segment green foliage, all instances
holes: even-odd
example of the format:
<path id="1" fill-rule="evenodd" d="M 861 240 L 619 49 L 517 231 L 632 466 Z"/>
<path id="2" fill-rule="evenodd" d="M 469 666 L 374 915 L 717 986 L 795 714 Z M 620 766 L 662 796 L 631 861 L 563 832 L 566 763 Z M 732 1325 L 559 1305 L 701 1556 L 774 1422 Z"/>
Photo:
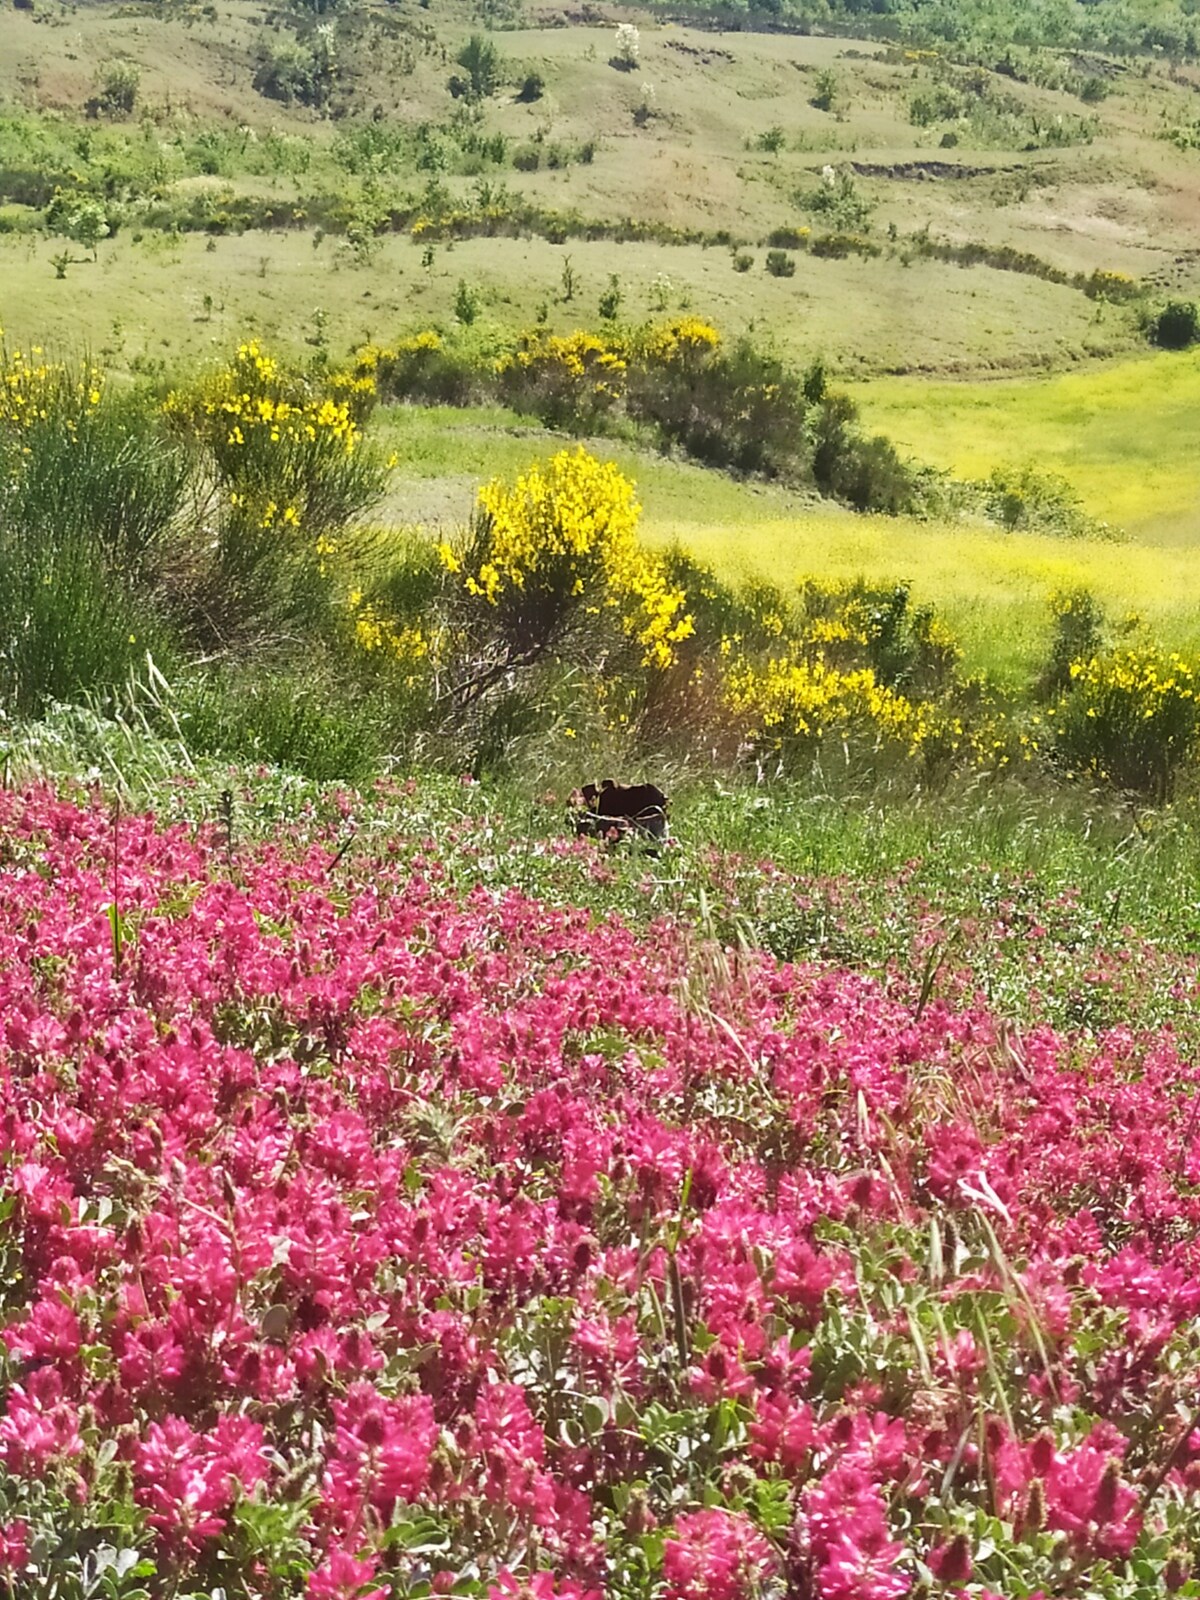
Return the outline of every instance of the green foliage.
<path id="1" fill-rule="evenodd" d="M 716 331 L 696 318 L 683 317 L 635 330 L 555 336 L 531 329 L 507 347 L 494 341 L 444 340 L 432 330 L 398 342 L 393 348 L 360 351 L 360 370 L 376 375 L 383 395 L 463 405 L 493 394 L 515 409 L 538 416 L 546 425 L 584 433 L 604 431 L 624 416 L 704 463 L 742 473 L 757 473 L 795 483 L 811 483 L 861 509 L 896 511 L 916 505 L 922 495 L 915 476 L 886 441 L 863 439 L 857 427 L 857 408 L 847 395 L 827 396 L 824 381 L 801 375 L 747 338 L 725 347 Z"/>
<path id="2" fill-rule="evenodd" d="M 1197 30 L 1191 0 L 1096 0 L 1086 5 L 1030 4 L 1028 0 L 957 0 L 929 5 L 928 0 L 822 0 L 818 7 L 810 0 L 696 0 L 691 9 L 695 14 L 745 18 L 746 23 L 806 30 L 819 18 L 855 35 L 942 49 L 991 63 L 1017 51 L 1045 45 L 1057 51 L 1086 50 L 1121 56 L 1162 55 L 1174 60 L 1195 59 L 1198 47 Z M 671 10 L 666 0 L 646 0 L 652 9 Z"/>
<path id="3" fill-rule="evenodd" d="M 837 107 L 841 90 L 840 82 L 836 73 L 830 69 L 823 69 L 817 74 L 814 93 L 809 102 L 813 107 L 824 112 L 833 112 Z"/>
<path id="4" fill-rule="evenodd" d="M 1068 538 L 1087 538 L 1120 541 L 1124 536 L 1121 531 L 1087 513 L 1078 494 L 1066 480 L 1055 474 L 1042 472 L 1028 464 L 1018 468 L 1008 467 L 994 469 L 983 488 L 983 504 L 986 514 L 1010 531 L 1033 532 Z"/>
<path id="5" fill-rule="evenodd" d="M 846 231 L 864 231 L 869 225 L 875 204 L 860 190 L 853 172 L 846 168 L 836 171 L 827 165 L 823 170 L 818 183 L 797 193 L 796 202 L 802 209 L 819 218 L 833 228 Z"/>
<path id="6" fill-rule="evenodd" d="M 894 515 L 914 508 L 918 498 L 915 482 L 891 442 L 881 436 L 865 437 L 856 428 L 856 409 L 846 395 L 830 393 L 823 396 L 812 424 L 813 443 L 812 471 L 815 482 L 825 493 L 844 500 L 858 510 L 879 509 Z"/>
<path id="7" fill-rule="evenodd" d="M 460 279 L 456 289 L 454 301 L 454 311 L 456 319 L 465 326 L 469 326 L 475 322 L 480 308 L 480 298 L 478 290 L 467 283 L 465 279 Z"/>
<path id="8" fill-rule="evenodd" d="M 795 275 L 796 263 L 794 257 L 784 250 L 778 249 L 772 249 L 767 252 L 765 259 L 766 270 L 774 277 L 791 277 Z"/>
<path id="9" fill-rule="evenodd" d="M 910 584 L 872 585 L 861 579 L 842 584 L 806 579 L 800 586 L 801 623 L 812 631 L 812 623 L 840 624 L 849 636 L 848 646 L 839 646 L 836 629 L 815 630 L 829 658 L 840 666 L 869 665 L 879 683 L 910 693 L 937 694 L 951 687 L 962 652 L 954 639 L 937 620 L 931 606 L 912 606 Z"/>
<path id="10" fill-rule="evenodd" d="M 1193 301 L 1174 300 L 1167 303 L 1152 321 L 1150 328 L 1150 336 L 1153 343 L 1164 349 L 1175 350 L 1186 349 L 1200 339 L 1200 311 Z"/>
<path id="11" fill-rule="evenodd" d="M 456 63 L 463 68 L 467 76 L 465 81 L 452 79 L 452 93 L 455 81 L 463 85 L 462 92 L 469 99 L 478 100 L 493 95 L 501 83 L 502 65 L 500 55 L 494 43 L 484 35 L 474 33 L 455 56 Z"/>
<path id="12" fill-rule="evenodd" d="M 130 115 L 134 108 L 140 83 L 140 69 L 134 62 L 127 60 L 114 60 L 105 63 L 97 69 L 95 81 L 96 91 L 86 106 L 90 114 L 114 117 Z"/>
<path id="13" fill-rule="evenodd" d="M 367 781 L 380 767 L 386 747 L 386 725 L 382 708 L 310 660 L 302 673 L 229 671 L 186 681 L 176 694 L 176 717 L 185 746 L 195 756 L 217 755 L 289 768 L 315 780 Z"/>
<path id="14" fill-rule="evenodd" d="M 598 308 L 601 319 L 605 321 L 613 321 L 618 317 L 623 297 L 620 280 L 617 274 L 612 273 L 607 288 L 602 292 L 599 298 Z"/>
<path id="15" fill-rule="evenodd" d="M 108 236 L 111 230 L 107 208 L 102 202 L 84 193 L 60 189 L 55 193 L 46 213 L 46 226 L 52 231 L 91 251 L 95 260 L 99 242 Z"/>
<path id="16" fill-rule="evenodd" d="M 8 399 L 0 399 L 0 701 L 23 714 L 35 714 L 51 703 L 118 686 L 150 647 L 160 654 L 165 637 L 160 579 L 183 503 L 188 476 L 183 454 L 164 439 L 149 400 L 138 394 L 113 394 L 87 363 L 49 364 L 35 369 L 15 358 L 7 363 Z"/>
<path id="17" fill-rule="evenodd" d="M 306 39 L 288 39 L 277 45 L 264 44 L 260 46 L 253 82 L 255 88 L 266 97 L 290 104 L 294 102 L 316 109 L 325 108 L 332 95 L 336 78 L 336 52 L 331 24 L 319 24 Z"/>

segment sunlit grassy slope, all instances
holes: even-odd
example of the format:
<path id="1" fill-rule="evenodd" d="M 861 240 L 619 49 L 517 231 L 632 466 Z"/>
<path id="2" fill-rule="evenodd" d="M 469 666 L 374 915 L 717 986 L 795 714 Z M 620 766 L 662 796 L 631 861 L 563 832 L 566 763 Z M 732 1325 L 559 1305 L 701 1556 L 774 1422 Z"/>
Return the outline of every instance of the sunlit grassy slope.
<path id="1" fill-rule="evenodd" d="M 697 520 L 685 524 L 656 517 L 652 497 L 647 494 L 647 531 L 657 543 L 676 537 L 698 557 L 729 573 L 757 572 L 787 584 L 805 576 L 909 581 L 915 601 L 933 603 L 960 635 L 969 666 L 1016 685 L 1027 680 L 1043 657 L 1048 627 L 1047 597 L 1057 588 L 1085 586 L 1096 595 L 1115 624 L 1136 615 L 1155 639 L 1186 649 L 1200 649 L 1200 610 L 1196 605 L 1197 557 L 1186 549 L 1061 540 L 968 527 L 813 510 L 787 519 L 733 527 Z"/>
<path id="2" fill-rule="evenodd" d="M 1093 513 L 1122 526 L 1141 541 L 1181 545 L 1200 544 L 1200 453 L 1197 449 L 1197 419 L 1200 415 L 1200 354 L 1158 354 L 1053 377 L 985 382 L 941 382 L 889 377 L 855 387 L 866 422 L 921 458 L 965 476 L 983 477 L 1000 464 L 1029 462 L 1068 477 Z"/>
<path id="3" fill-rule="evenodd" d="M 1183 546 L 1077 541 L 1007 533 L 982 526 L 854 516 L 765 484 L 745 484 L 697 466 L 663 458 L 616 441 L 600 439 L 587 445 L 636 480 L 646 538 L 659 547 L 675 541 L 729 577 L 760 575 L 787 586 L 808 576 L 909 582 L 916 602 L 934 604 L 962 638 L 969 667 L 1018 685 L 1035 672 L 1044 655 L 1049 621 L 1047 600 L 1055 588 L 1084 586 L 1093 591 L 1116 624 L 1136 613 L 1152 636 L 1177 646 L 1200 649 L 1200 608 L 1195 605 L 1199 556 Z M 400 459 L 383 516 L 442 529 L 466 523 L 479 482 L 498 474 L 512 477 L 531 461 L 576 442 L 547 435 L 500 408 L 464 411 L 396 407 L 378 415 L 381 437 Z"/>

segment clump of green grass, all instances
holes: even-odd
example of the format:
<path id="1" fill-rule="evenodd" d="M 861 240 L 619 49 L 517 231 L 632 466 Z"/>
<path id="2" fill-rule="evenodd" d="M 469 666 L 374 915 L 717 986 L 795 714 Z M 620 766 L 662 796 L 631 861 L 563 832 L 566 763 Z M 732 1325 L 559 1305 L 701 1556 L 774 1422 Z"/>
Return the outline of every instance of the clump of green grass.
<path id="1" fill-rule="evenodd" d="M 149 647 L 161 652 L 169 638 L 159 580 L 187 488 L 188 468 L 184 456 L 163 437 L 152 401 L 144 395 L 114 393 L 86 361 L 34 366 L 15 357 L 4 365 L 10 385 L 0 408 L 0 697 L 21 715 L 35 715 L 49 705 L 120 684 Z"/>

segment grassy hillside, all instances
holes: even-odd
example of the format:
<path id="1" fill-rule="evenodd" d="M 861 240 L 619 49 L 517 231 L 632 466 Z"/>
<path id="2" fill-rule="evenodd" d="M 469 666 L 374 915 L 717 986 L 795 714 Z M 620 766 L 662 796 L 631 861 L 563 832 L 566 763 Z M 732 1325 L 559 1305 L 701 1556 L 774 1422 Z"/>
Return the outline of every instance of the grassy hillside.
<path id="1" fill-rule="evenodd" d="M 1035 459 L 1068 478 L 1095 514 L 1114 520 L 1142 541 L 1172 545 L 1193 545 L 1197 536 L 1197 505 L 1200 501 L 1200 468 L 1195 449 L 1195 421 L 1200 400 L 1200 365 L 1192 354 L 1160 354 L 1038 380 L 937 383 L 900 379 L 878 379 L 857 391 L 869 423 L 929 461 L 966 476 L 979 477 L 1006 463 Z"/>
<path id="2" fill-rule="evenodd" d="M 358 348 L 426 329 L 475 342 L 480 373 L 524 330 L 600 329 L 616 340 L 653 320 L 692 314 L 719 327 L 729 350 L 744 333 L 799 381 L 817 360 L 903 454 L 974 481 L 999 468 L 1061 473 L 1092 516 L 1128 530 L 1124 546 L 1047 531 L 1003 532 L 976 497 L 927 499 L 928 517 L 863 518 L 818 497 L 815 486 L 862 505 L 812 470 L 819 405 L 794 412 L 805 435 L 789 486 L 717 473 L 674 433 L 626 412 L 592 446 L 636 482 L 651 546 L 681 545 L 727 580 L 905 582 L 961 636 L 966 670 L 1027 690 L 1047 658 L 1052 592 L 1086 587 L 1115 625 L 1132 612 L 1132 635 L 1191 649 L 1199 635 L 1187 602 L 1197 473 L 1189 426 L 1199 383 L 1194 355 L 1148 354 L 1147 324 L 1164 302 L 1200 287 L 1199 122 L 1193 108 L 1200 72 L 1187 19 L 1172 7 L 1044 7 L 898 8 L 853 27 L 841 9 L 569 11 L 531 5 L 355 4 L 264 10 L 247 0 L 185 8 L 95 4 L 76 10 L 36 3 L 0 13 L 0 316 L 10 348 L 89 349 L 115 381 L 141 377 L 160 395 L 251 336 L 306 369 L 316 388 Z M 465 527 L 481 480 L 514 475 L 567 437 L 499 405 L 495 384 L 476 388 L 460 411 L 428 404 L 380 407 L 372 429 L 395 464 L 375 521 L 442 534 Z"/>
<path id="3" fill-rule="evenodd" d="M 1131 59 L 1036 51 L 977 65 L 968 42 L 931 50 L 786 32 L 721 31 L 642 14 L 637 68 L 620 70 L 611 19 L 511 7 L 485 41 L 496 50 L 496 89 L 471 102 L 448 89 L 475 18 L 465 6 L 366 6 L 269 12 L 239 0 L 206 8 L 52 7 L 0 12 L 0 252 L 6 325 L 21 338 L 83 334 L 96 343 L 121 321 L 130 356 L 194 352 L 228 328 L 253 327 L 300 347 L 297 312 L 321 308 L 334 344 L 426 319 L 449 318 L 460 278 L 506 320 L 571 322 L 617 275 L 629 315 L 651 302 L 700 304 L 732 330 L 766 326 L 790 352 L 826 354 L 843 371 L 981 372 L 1058 366 L 1137 343 L 1131 314 L 1045 277 L 1099 271 L 1171 283 L 1194 275 L 1194 68 L 1147 56 Z M 61 292 L 52 263 L 64 241 L 39 230 L 57 187 L 71 203 L 98 198 L 111 231 L 92 262 L 77 248 Z M 411 222 L 447 211 L 523 216 L 518 237 L 428 246 L 411 238 Z M 800 253 L 794 278 L 767 276 L 764 241 L 778 228 L 857 240 L 849 260 Z M 994 258 L 966 269 L 925 258 L 928 241 L 987 246 Z M 120 63 L 135 69 L 129 110 L 104 109 L 105 83 Z M 353 226 L 396 234 L 373 249 L 341 249 Z M 633 220 L 644 237 L 638 243 L 586 236 Z M 564 255 L 578 276 L 577 295 L 561 303 Z M 730 261 L 734 240 L 755 258 L 743 274 Z M 1007 249 L 1022 270 L 1000 270 L 996 250 Z"/>

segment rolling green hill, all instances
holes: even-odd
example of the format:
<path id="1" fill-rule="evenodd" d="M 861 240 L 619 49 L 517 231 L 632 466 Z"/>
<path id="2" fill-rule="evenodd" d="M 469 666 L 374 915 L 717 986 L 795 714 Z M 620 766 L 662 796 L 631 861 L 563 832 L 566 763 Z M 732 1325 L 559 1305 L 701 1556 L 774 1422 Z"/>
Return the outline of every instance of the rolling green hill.
<path id="1" fill-rule="evenodd" d="M 623 8 L 437 2 L 429 4 L 62 4 L 0 11 L 0 319 L 10 344 L 92 349 L 110 368 L 164 382 L 251 334 L 295 358 L 341 361 L 355 346 L 423 328 L 474 327 L 483 345 L 531 325 L 559 331 L 693 312 L 804 367 L 818 357 L 853 392 L 867 422 L 917 459 L 969 478 L 1028 464 L 1063 474 L 1091 513 L 1127 528 L 1139 548 L 1080 547 L 958 523 L 863 523 L 784 488 L 737 482 L 647 451 L 645 440 L 603 445 L 638 479 L 652 538 L 679 538 L 729 572 L 751 566 L 787 581 L 812 571 L 913 579 L 949 610 L 975 658 L 1006 674 L 1024 671 L 1043 633 L 1046 589 L 1069 579 L 1142 613 L 1173 639 L 1189 640 L 1186 551 L 1195 539 L 1194 358 L 1146 353 L 1145 318 L 1167 298 L 1200 290 L 1200 125 L 1193 22 L 1175 6 L 892 5 L 867 14 L 848 4 Z M 401 412 L 388 424 L 399 459 L 384 515 L 401 523 L 462 524 L 480 478 L 517 468 L 546 447 L 542 431 L 506 412 Z M 620 60 L 617 24 L 636 26 L 636 60 Z"/>

